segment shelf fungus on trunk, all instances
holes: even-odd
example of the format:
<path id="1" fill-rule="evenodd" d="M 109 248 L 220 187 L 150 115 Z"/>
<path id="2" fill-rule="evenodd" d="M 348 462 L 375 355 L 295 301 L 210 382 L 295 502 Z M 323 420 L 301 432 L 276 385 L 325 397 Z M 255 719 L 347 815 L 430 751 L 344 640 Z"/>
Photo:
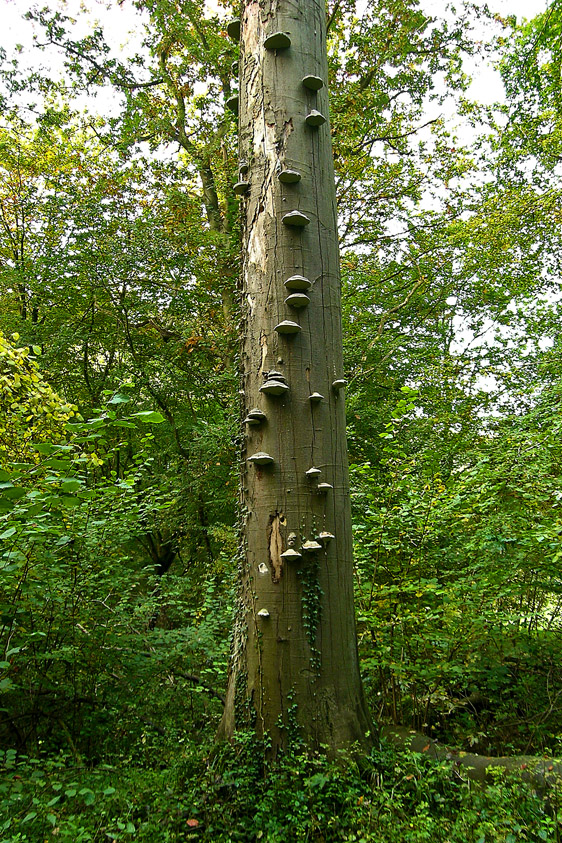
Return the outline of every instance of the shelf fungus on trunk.
<path id="1" fill-rule="evenodd" d="M 307 553 L 315 553 L 322 550 L 323 546 L 318 542 L 314 540 L 308 540 L 302 544 L 302 550 Z"/>
<path id="2" fill-rule="evenodd" d="M 322 402 L 324 400 L 324 396 L 318 392 L 315 392 L 310 395 L 309 396 L 309 401 L 313 404 Z"/>
<path id="3" fill-rule="evenodd" d="M 272 396 L 280 396 L 285 394 L 290 390 L 283 375 L 278 372 L 269 372 L 265 383 L 261 386 L 259 391 Z"/>
<path id="4" fill-rule="evenodd" d="M 316 109 L 312 109 L 305 119 L 306 124 L 311 127 L 319 127 L 326 123 L 326 117 L 317 110 Z"/>
<path id="5" fill-rule="evenodd" d="M 266 609 L 260 609 L 257 613 L 258 617 L 265 619 L 269 619 L 270 615 L 269 611 Z"/>
<path id="6" fill-rule="evenodd" d="M 238 77 L 239 73 L 239 64 L 238 60 L 236 60 L 232 62 L 231 67 L 231 71 L 234 77 Z"/>
<path id="7" fill-rule="evenodd" d="M 312 286 L 312 282 L 307 278 L 301 275 L 296 275 L 289 277 L 284 283 L 286 288 L 291 291 L 300 292 L 308 291 Z"/>
<path id="8" fill-rule="evenodd" d="M 282 169 L 278 174 L 278 179 L 281 183 L 288 184 L 293 184 L 298 183 L 301 179 L 301 175 L 297 170 L 286 168 L 288 169 Z"/>
<path id="9" fill-rule="evenodd" d="M 274 462 L 274 458 L 268 454 L 264 452 L 257 452 L 251 456 L 247 458 L 247 461 L 253 463 L 257 465 L 262 466 L 272 465 Z"/>
<path id="10" fill-rule="evenodd" d="M 309 225 L 311 221 L 309 217 L 300 211 L 294 210 L 285 214 L 282 218 L 282 222 L 287 226 L 295 228 L 303 228 Z"/>
<path id="11" fill-rule="evenodd" d="M 346 384 L 346 383 L 345 379 L 337 379 L 332 382 L 332 389 L 337 392 L 344 388 Z"/>
<path id="12" fill-rule="evenodd" d="M 295 550 L 295 549 L 291 547 L 287 549 L 287 550 L 280 554 L 281 558 L 285 560 L 290 562 L 295 561 L 302 558 L 302 554 Z"/>
<path id="13" fill-rule="evenodd" d="M 233 114 L 238 115 L 239 111 L 239 97 L 237 94 L 230 97 L 226 100 L 226 106 Z"/>
<path id="14" fill-rule="evenodd" d="M 267 417 L 265 413 L 258 408 L 254 408 L 248 412 L 247 417 L 255 421 L 256 423 L 260 423 L 266 420 Z"/>
<path id="15" fill-rule="evenodd" d="M 326 531 L 322 531 L 317 537 L 317 541 L 318 541 L 324 545 L 328 543 L 333 539 L 335 539 L 335 535 L 330 532 Z"/>
<path id="16" fill-rule="evenodd" d="M 311 90 L 316 91 L 320 90 L 324 86 L 324 82 L 322 78 L 318 76 L 312 75 L 308 75 L 303 78 L 302 83 L 305 87 Z"/>
<path id="17" fill-rule="evenodd" d="M 264 45 L 267 50 L 283 50 L 289 48 L 291 45 L 291 39 L 288 33 L 278 31 L 267 36 L 264 42 Z"/>
<path id="18" fill-rule="evenodd" d="M 238 181 L 233 187 L 233 191 L 235 195 L 239 196 L 243 196 L 248 192 L 250 187 L 250 183 L 246 181 Z"/>
<path id="19" fill-rule="evenodd" d="M 285 303 L 291 307 L 296 309 L 300 309 L 307 306 L 310 302 L 310 298 L 304 293 L 295 292 L 290 295 L 285 299 Z"/>
<path id="20" fill-rule="evenodd" d="M 236 41 L 240 41 L 241 29 L 241 23 L 240 19 L 232 19 L 227 25 L 226 31 L 230 38 Z"/>
<path id="21" fill-rule="evenodd" d="M 305 472 L 306 476 L 310 479 L 314 479 L 318 477 L 322 472 L 319 468 L 313 466 Z"/>
<path id="22" fill-rule="evenodd" d="M 333 490 L 333 485 L 329 483 L 325 482 L 323 482 L 318 484 L 317 489 L 320 494 L 325 494 L 329 492 L 331 490 Z"/>
<path id="23" fill-rule="evenodd" d="M 283 335 L 294 335 L 298 333 L 302 330 L 301 326 L 297 323 L 290 320 L 285 320 L 275 326 L 275 330 L 278 334 Z"/>

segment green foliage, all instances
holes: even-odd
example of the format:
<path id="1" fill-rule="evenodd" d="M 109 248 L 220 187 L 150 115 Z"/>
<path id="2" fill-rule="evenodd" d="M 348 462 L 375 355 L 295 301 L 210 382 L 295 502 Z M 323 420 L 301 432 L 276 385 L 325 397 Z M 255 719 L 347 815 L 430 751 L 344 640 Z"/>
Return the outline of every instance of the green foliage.
<path id="1" fill-rule="evenodd" d="M 460 770 L 383 747 L 367 759 L 327 761 L 295 747 L 273 764 L 264 764 L 264 748 L 247 735 L 211 754 L 212 737 L 220 714 L 232 604 L 235 491 L 237 210 L 229 187 L 236 179 L 234 122 L 223 106 L 233 88 L 230 67 L 237 51 L 216 17 L 205 17 L 201 0 L 137 2 L 147 24 L 139 56 L 112 55 L 99 26 L 82 39 L 64 13 L 41 9 L 30 16 L 44 31 L 42 41 L 64 51 L 69 85 L 36 73 L 24 81 L 14 64 L 2 65 L 2 104 L 13 113 L 0 129 L 0 459 L 0 737 L 3 748 L 0 788 L 0 841 L 87 840 L 352 840 L 505 843 L 559 839 L 557 795 L 548 807 L 516 781 L 499 779 L 480 790 L 462 780 Z M 556 178 L 560 154 L 560 9 L 557 4 L 521 27 L 481 10 L 438 21 L 413 2 L 371 2 L 359 21 L 352 0 L 331 4 L 330 65 L 336 170 L 342 224 L 345 346 L 355 533 L 360 657 L 373 713 L 485 752 L 559 751 L 562 728 L 560 645 L 562 586 L 560 574 L 560 193 Z M 467 101 L 463 57 L 479 50 L 469 31 L 480 15 L 501 27 L 496 43 L 509 102 L 494 109 Z M 90 91 L 109 84 L 123 108 L 111 118 L 74 115 L 69 91 Z M 311 566 L 302 572 L 304 623 L 312 645 L 320 607 L 316 573 Z M 464 145 L 440 115 L 444 98 L 453 99 L 479 136 Z M 14 101 L 21 91 L 39 101 L 32 121 Z"/>
<path id="2" fill-rule="evenodd" d="M 538 398 L 536 408 L 521 417 L 496 418 L 471 449 L 463 448 L 461 465 L 454 459 L 445 472 L 439 470 L 431 437 L 413 455 L 410 442 L 423 440 L 419 433 L 426 429 L 423 395 L 406 387 L 383 434 L 383 458 L 376 467 L 366 464 L 355 467 L 357 557 L 360 640 L 367 680 L 380 713 L 421 728 L 430 729 L 454 743 L 462 736 L 488 754 L 557 748 L 562 721 L 556 688 L 560 681 L 556 656 L 560 630 L 559 501 L 562 495 L 559 461 L 558 385 Z M 449 443 L 455 454 L 454 433 Z M 443 444 L 436 452 L 443 458 Z"/>
<path id="3" fill-rule="evenodd" d="M 18 460 L 22 462 L 35 460 L 33 444 L 47 441 L 60 436 L 65 424 L 76 414 L 77 406 L 64 402 L 44 380 L 31 353 L 40 354 L 40 348 L 18 348 L 13 344 L 19 340 L 19 334 L 13 334 L 10 342 L 0 333 L 0 464 Z"/>
<path id="4" fill-rule="evenodd" d="M 384 745 L 360 761 L 344 755 L 331 762 L 293 749 L 275 763 L 263 763 L 263 748 L 253 736 L 240 734 L 233 746 L 222 746 L 209 757 L 209 747 L 198 746 L 182 734 L 172 749 L 171 741 L 161 739 L 150 747 L 159 757 L 158 765 L 130 760 L 121 767 L 112 762 L 92 770 L 77 768 L 68 754 L 49 759 L 20 757 L 14 752 L 3 753 L 0 804 L 3 818 L 1 843 L 38 843 L 51 834 L 68 841 L 137 840 L 146 842 L 206 839 L 219 842 L 263 840 L 275 843 L 298 841 L 381 841 L 385 843 L 436 841 L 447 843 L 509 843 L 516 841 L 556 841 L 556 817 L 546 811 L 543 801 L 517 780 L 507 781 L 497 778 L 481 788 L 472 786 L 448 763 L 437 764 L 416 753 L 397 752 Z"/>
<path id="5" fill-rule="evenodd" d="M 0 495 L 0 645 L 3 656 L 0 666 L 0 730 L 5 745 L 35 751 L 69 745 L 76 758 L 103 756 L 106 740 L 114 747 L 122 739 L 130 741 L 133 734 L 165 704 L 176 687 L 195 682 L 200 689 L 216 685 L 225 665 L 229 616 L 223 602 L 215 596 L 215 577 L 222 577 L 219 563 L 211 577 L 204 575 L 194 591 L 202 596 L 200 608 L 187 601 L 190 577 L 170 576 L 163 584 L 157 571 L 140 558 L 135 541 L 151 532 L 160 515 L 173 505 L 168 496 L 146 483 L 151 467 L 152 434 L 138 431 L 140 448 L 126 473 L 104 472 L 106 459 L 127 445 L 127 440 L 138 426 L 161 424 L 164 416 L 154 411 L 123 412 L 129 403 L 125 390 L 116 394 L 88 421 L 65 422 L 73 412 L 43 381 L 34 365 L 27 362 L 26 351 L 6 346 L 5 356 L 20 363 L 17 371 L 13 366 L 6 390 L 15 395 L 14 382 L 24 385 L 4 416 L 9 430 L 20 420 L 23 406 L 38 441 L 27 441 L 28 462 L 21 462 L 19 450 L 4 462 Z M 40 441 L 49 432 L 58 443 Z M 140 688 L 153 690 L 153 695 L 144 698 Z"/>

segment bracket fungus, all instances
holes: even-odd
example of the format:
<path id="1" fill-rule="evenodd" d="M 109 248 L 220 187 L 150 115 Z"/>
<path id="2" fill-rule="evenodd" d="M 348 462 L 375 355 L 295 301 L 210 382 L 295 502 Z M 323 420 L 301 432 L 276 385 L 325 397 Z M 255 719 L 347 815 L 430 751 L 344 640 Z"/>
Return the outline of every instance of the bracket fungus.
<path id="1" fill-rule="evenodd" d="M 260 388 L 260 392 L 263 392 L 268 395 L 279 396 L 288 392 L 289 388 L 283 375 L 278 372 L 269 372 L 266 381 Z"/>
<path id="2" fill-rule="evenodd" d="M 278 174 L 278 180 L 285 184 L 293 184 L 298 183 L 301 179 L 301 175 L 298 171 L 291 169 L 282 169 Z"/>
<path id="3" fill-rule="evenodd" d="M 247 416 L 255 421 L 255 422 L 260 423 L 267 418 L 266 414 L 258 408 L 254 408 L 248 412 Z"/>
<path id="4" fill-rule="evenodd" d="M 226 31 L 230 38 L 237 41 L 240 39 L 241 29 L 241 23 L 240 19 L 232 19 L 227 25 Z"/>
<path id="5" fill-rule="evenodd" d="M 257 426 L 260 424 L 260 420 L 249 416 L 248 416 L 243 420 L 243 424 L 246 424 L 250 426 Z"/>
<path id="6" fill-rule="evenodd" d="M 260 466 L 271 465 L 274 463 L 274 458 L 268 454 L 264 452 L 257 452 L 250 457 L 246 460 Z"/>
<path id="7" fill-rule="evenodd" d="M 309 400 L 312 404 L 316 403 L 319 403 L 324 400 L 324 396 L 317 392 L 315 392 L 310 395 L 309 396 Z"/>
<path id="8" fill-rule="evenodd" d="M 305 307 L 310 303 L 310 298 L 303 293 L 295 292 L 290 295 L 285 299 L 285 303 L 291 307 L 298 309 Z"/>
<path id="9" fill-rule="evenodd" d="M 281 558 L 288 561 L 295 561 L 302 558 L 302 554 L 295 550 L 295 549 L 291 547 L 279 555 Z"/>
<path id="10" fill-rule="evenodd" d="M 301 275 L 293 275 L 284 282 L 287 289 L 293 291 L 297 292 L 301 292 L 308 291 L 312 286 L 312 282 L 308 279 Z"/>
<path id="11" fill-rule="evenodd" d="M 246 194 L 249 190 L 250 186 L 249 182 L 245 181 L 239 181 L 233 186 L 233 190 L 234 194 L 238 196 L 242 196 Z"/>
<path id="12" fill-rule="evenodd" d="M 311 127 L 319 127 L 326 123 L 326 118 L 320 112 L 313 108 L 310 113 L 306 116 L 305 121 L 306 124 Z"/>
<path id="13" fill-rule="evenodd" d="M 323 545 L 328 543 L 329 542 L 333 539 L 335 539 L 335 535 L 327 531 L 323 531 L 317 536 L 317 540 L 323 544 Z"/>
<path id="14" fill-rule="evenodd" d="M 321 469 L 320 469 L 316 467 L 312 467 L 305 472 L 306 475 L 309 479 L 313 479 L 317 477 L 322 473 Z"/>
<path id="15" fill-rule="evenodd" d="M 293 335 L 298 333 L 302 330 L 301 326 L 297 323 L 290 320 L 285 320 L 280 323 L 276 325 L 274 330 L 281 335 Z"/>
<path id="16" fill-rule="evenodd" d="M 274 32 L 265 38 L 264 45 L 267 50 L 273 50 L 286 49 L 291 46 L 291 38 L 287 33 L 279 31 L 280 32 Z"/>
<path id="17" fill-rule="evenodd" d="M 226 100 L 226 105 L 233 114 L 238 115 L 239 111 L 239 97 L 237 94 L 230 97 Z"/>
<path id="18" fill-rule="evenodd" d="M 302 83 L 305 87 L 311 90 L 316 91 L 320 90 L 324 85 L 324 81 L 320 77 L 313 75 L 308 75 L 303 78 Z"/>
<path id="19" fill-rule="evenodd" d="M 282 222 L 286 225 L 292 227 L 298 228 L 302 228 L 310 224 L 310 218 L 300 211 L 294 210 L 289 212 L 282 217 Z"/>
<path id="20" fill-rule="evenodd" d="M 314 553 L 319 551 L 323 549 L 321 544 L 313 539 L 308 541 L 304 542 L 302 546 L 302 550 L 308 553 Z"/>
<path id="21" fill-rule="evenodd" d="M 239 73 L 239 64 L 238 60 L 232 61 L 231 68 L 232 75 L 237 77 Z"/>
<path id="22" fill-rule="evenodd" d="M 239 166 L 239 172 L 241 176 L 245 175 L 248 173 L 249 169 L 249 163 L 246 161 L 240 161 Z"/>
<path id="23" fill-rule="evenodd" d="M 333 489 L 333 485 L 329 483 L 325 482 L 323 482 L 318 484 L 317 489 L 320 494 L 325 494 L 329 491 Z"/>
<path id="24" fill-rule="evenodd" d="M 257 612 L 258 617 L 266 619 L 270 617 L 270 612 L 266 609 L 262 609 Z"/>
<path id="25" fill-rule="evenodd" d="M 345 387 L 346 383 L 345 379 L 337 379 L 332 382 L 332 389 L 337 392 Z"/>

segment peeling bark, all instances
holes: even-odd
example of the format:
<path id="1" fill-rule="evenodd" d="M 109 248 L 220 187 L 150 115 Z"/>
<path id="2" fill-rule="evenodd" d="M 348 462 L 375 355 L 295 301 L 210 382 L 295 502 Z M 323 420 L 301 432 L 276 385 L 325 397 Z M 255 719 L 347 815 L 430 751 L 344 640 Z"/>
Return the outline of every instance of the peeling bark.
<path id="1" fill-rule="evenodd" d="M 244 415 L 256 407 L 265 412 L 264 422 L 246 425 L 242 469 L 243 534 L 241 587 L 227 697 L 220 735 L 230 736 L 238 726 L 254 723 L 258 733 L 268 733 L 274 751 L 285 744 L 294 723 L 310 746 L 336 748 L 357 741 L 367 746 L 372 740 L 372 725 L 366 708 L 359 673 L 353 601 L 352 544 L 344 405 L 343 376 L 339 261 L 334 179 L 329 122 L 311 127 L 305 120 L 315 110 L 328 117 L 327 87 L 314 91 L 302 83 L 306 76 L 327 80 L 324 0 L 244 0 L 242 16 L 239 122 L 240 159 L 249 188 L 242 199 L 243 233 L 242 348 Z M 263 42 L 274 32 L 289 33 L 292 45 L 287 49 L 267 49 Z M 296 210 L 310 221 L 305 228 L 287 224 L 287 214 Z M 296 287 L 305 288 L 310 301 L 297 297 L 298 309 L 286 300 Z M 271 465 L 257 465 L 251 455 L 274 457 Z M 335 537 L 323 544 L 316 542 L 321 533 Z M 320 469 L 320 477 L 306 473 L 313 465 Z M 289 170 L 288 183 L 277 176 Z M 280 556 L 291 547 L 292 556 Z"/>

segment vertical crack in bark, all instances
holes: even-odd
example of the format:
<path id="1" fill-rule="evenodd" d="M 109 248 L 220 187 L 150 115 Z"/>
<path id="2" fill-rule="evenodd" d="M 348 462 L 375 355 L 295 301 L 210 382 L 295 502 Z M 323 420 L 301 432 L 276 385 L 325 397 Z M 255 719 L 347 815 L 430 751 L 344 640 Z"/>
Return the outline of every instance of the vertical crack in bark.
<path id="1" fill-rule="evenodd" d="M 280 555 L 283 551 L 283 542 L 281 534 L 281 528 L 286 522 L 282 514 L 276 513 L 270 517 L 267 532 L 267 539 L 269 551 L 269 556 L 272 572 L 272 581 L 277 584 L 282 577 L 283 567 L 283 560 Z"/>

